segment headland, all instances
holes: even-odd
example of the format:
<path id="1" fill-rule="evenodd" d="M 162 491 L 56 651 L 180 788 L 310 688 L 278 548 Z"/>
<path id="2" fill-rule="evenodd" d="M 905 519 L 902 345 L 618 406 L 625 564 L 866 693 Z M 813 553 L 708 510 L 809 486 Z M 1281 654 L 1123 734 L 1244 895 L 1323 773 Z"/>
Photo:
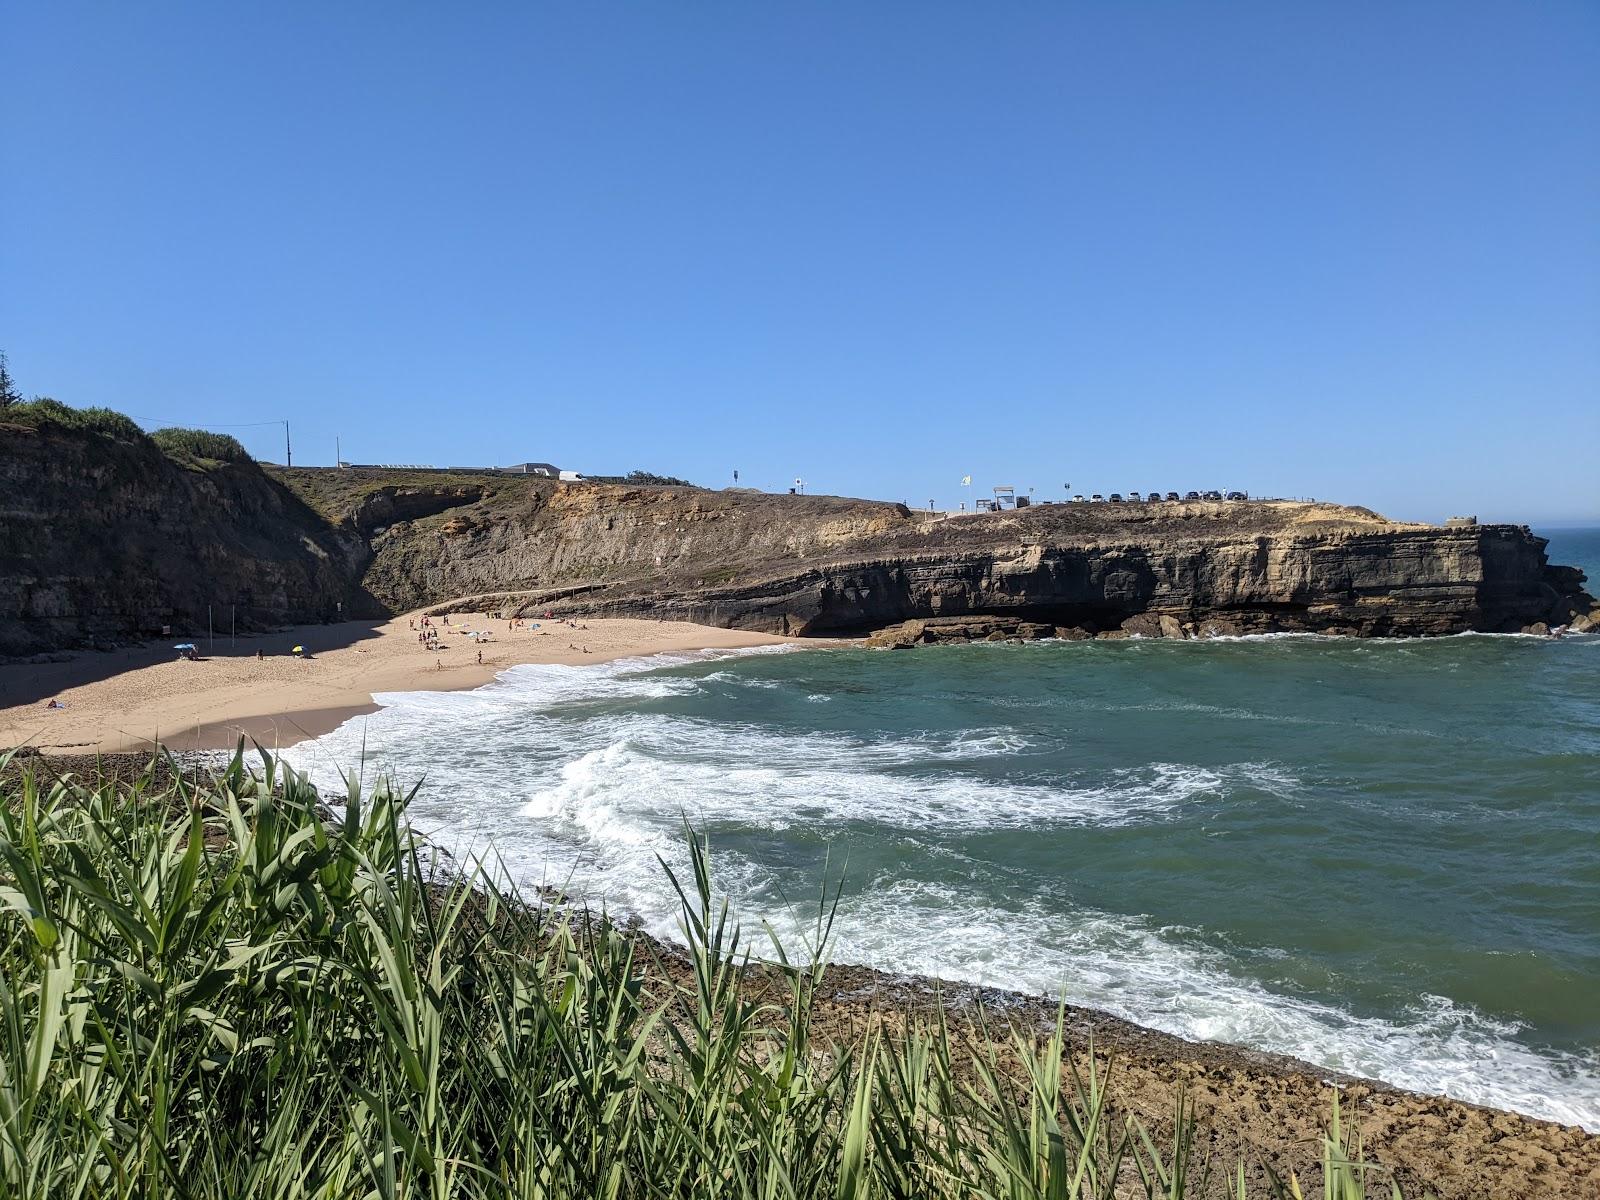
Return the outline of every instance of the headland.
<path id="1" fill-rule="evenodd" d="M 786 636 L 865 635 L 908 620 L 993 617 L 1050 631 L 1183 637 L 1282 630 L 1382 637 L 1581 628 L 1598 619 L 1581 571 L 1548 562 L 1544 540 L 1520 525 L 1398 523 L 1358 506 L 1276 500 L 1039 504 L 996 512 L 931 513 L 890 502 L 727 489 L 564 482 L 530 475 L 355 468 L 285 469 L 170 450 L 136 434 L 0 423 L 0 475 L 7 496 L 0 570 L 0 656 L 119 646 L 162 635 L 177 641 L 351 619 L 383 621 L 408 611 L 446 604 L 513 615 L 660 619 Z"/>

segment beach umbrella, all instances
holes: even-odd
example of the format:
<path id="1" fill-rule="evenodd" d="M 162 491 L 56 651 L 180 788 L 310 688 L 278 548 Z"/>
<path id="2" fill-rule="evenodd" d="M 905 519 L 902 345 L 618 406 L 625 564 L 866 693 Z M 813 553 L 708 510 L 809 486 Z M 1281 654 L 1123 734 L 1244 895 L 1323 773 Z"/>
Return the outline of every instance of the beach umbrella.
<path id="1" fill-rule="evenodd" d="M 292 648 L 292 653 L 297 654 L 302 654 L 305 648 L 301 645 L 297 645 Z"/>
<path id="2" fill-rule="evenodd" d="M 195 644 L 191 643 L 176 644 L 173 648 L 178 651 L 191 650 L 195 650 L 196 648 Z"/>

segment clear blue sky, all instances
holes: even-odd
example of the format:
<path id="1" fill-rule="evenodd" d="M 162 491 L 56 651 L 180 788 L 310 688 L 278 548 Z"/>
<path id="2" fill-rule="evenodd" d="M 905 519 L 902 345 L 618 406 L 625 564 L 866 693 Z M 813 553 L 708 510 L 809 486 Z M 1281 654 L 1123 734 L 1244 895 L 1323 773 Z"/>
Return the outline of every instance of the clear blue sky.
<path id="1" fill-rule="evenodd" d="M 4 74 L 0 342 L 22 389 L 157 420 L 219 427 L 289 417 L 299 462 L 359 461 L 470 464 L 541 459 L 596 473 L 648 468 L 720 487 L 738 467 L 745 482 L 943 504 L 960 500 L 959 478 L 1059 491 L 1225 487 L 1339 498 L 1422 519 L 1460 511 L 1529 520 L 1600 518 L 1600 6 L 1590 2 L 1333 4 L 785 4 L 5 3 L 0 43 Z M 260 457 L 282 457 L 278 432 L 234 429 Z"/>

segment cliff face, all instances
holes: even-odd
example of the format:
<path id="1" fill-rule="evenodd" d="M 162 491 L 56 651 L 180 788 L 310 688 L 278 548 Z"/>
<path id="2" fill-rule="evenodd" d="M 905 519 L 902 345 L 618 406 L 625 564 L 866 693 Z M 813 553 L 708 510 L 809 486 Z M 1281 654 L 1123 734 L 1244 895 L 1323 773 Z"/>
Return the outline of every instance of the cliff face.
<path id="1" fill-rule="evenodd" d="M 375 615 L 380 609 L 358 586 L 367 551 L 361 539 L 341 534 L 253 463 L 176 462 L 147 441 L 122 441 L 83 431 L 0 424 L 0 654 L 22 654 L 63 647 L 125 642 L 172 627 L 174 636 L 204 634 L 209 604 L 217 630 L 226 632 L 235 618 L 241 630 L 334 617 L 342 604 L 346 616 Z"/>
<path id="2" fill-rule="evenodd" d="M 794 634 L 861 633 L 906 620 L 984 614 L 1036 629 L 1177 636 L 1279 629 L 1403 635 L 1519 629 L 1537 622 L 1559 624 L 1595 608 L 1575 570 L 1547 565 L 1543 541 L 1517 525 L 1446 529 L 1389 522 L 1362 508 L 1262 502 L 1044 506 L 1006 513 L 940 517 L 880 502 L 680 488 L 558 483 L 526 477 L 362 470 L 290 469 L 171 459 L 154 446 L 80 432 L 0 426 L 0 654 L 134 639 L 172 625 L 175 635 L 204 632 L 208 604 L 224 630 L 236 606 L 240 628 L 352 616 L 371 616 L 470 597 L 501 610 L 651 616 Z"/>
<path id="3" fill-rule="evenodd" d="M 1558 624 L 1593 607 L 1577 571 L 1547 565 L 1543 541 L 1517 525 L 1447 529 L 1390 522 L 1365 509 L 1279 502 L 1041 506 L 1013 512 L 940 518 L 892 504 L 835 498 L 500 480 L 456 487 L 447 508 L 373 531 L 373 559 L 364 584 L 397 610 L 460 596 L 489 596 L 506 609 L 651 616 L 794 634 L 859 632 L 910 619 L 986 612 L 1095 632 L 1121 629 L 1135 617 L 1134 632 L 1156 632 L 1163 614 L 1195 633 L 1306 630 L 1367 635 L 1416 635 L 1520 629 L 1540 620 Z M 443 485 L 416 481 L 404 502 L 418 509 L 443 502 Z M 328 485 L 325 472 L 303 472 L 286 481 L 310 494 Z M 373 500 L 343 500 L 356 522 Z"/>

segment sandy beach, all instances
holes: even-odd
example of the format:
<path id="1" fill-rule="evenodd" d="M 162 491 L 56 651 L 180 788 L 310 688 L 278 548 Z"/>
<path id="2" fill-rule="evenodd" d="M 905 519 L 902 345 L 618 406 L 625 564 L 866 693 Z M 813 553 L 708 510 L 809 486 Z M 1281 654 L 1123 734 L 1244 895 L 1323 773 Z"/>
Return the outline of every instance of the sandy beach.
<path id="1" fill-rule="evenodd" d="M 510 630 L 505 620 L 483 614 L 453 613 L 447 619 L 431 618 L 440 632 L 438 652 L 425 649 L 418 641 L 419 614 L 404 615 L 384 623 L 368 621 L 298 627 L 266 635 L 217 640 L 213 653 L 202 638 L 199 661 L 182 661 L 168 644 L 72 655 L 61 662 L 0 664 L 0 747 L 30 746 L 58 752 L 109 753 L 146 748 L 158 742 L 175 750 L 231 747 L 242 734 L 270 747 L 282 747 L 327 732 L 350 717 L 375 710 L 375 692 L 467 689 L 484 685 L 509 666 L 528 663 L 590 665 L 628 657 L 702 649 L 731 649 L 780 644 L 795 639 L 681 623 L 618 619 L 566 622 L 534 622 Z M 489 640 L 478 644 L 463 631 L 488 632 Z M 296 644 L 306 648 L 304 657 L 291 654 Z M 53 699 L 66 707 L 47 708 Z"/>

